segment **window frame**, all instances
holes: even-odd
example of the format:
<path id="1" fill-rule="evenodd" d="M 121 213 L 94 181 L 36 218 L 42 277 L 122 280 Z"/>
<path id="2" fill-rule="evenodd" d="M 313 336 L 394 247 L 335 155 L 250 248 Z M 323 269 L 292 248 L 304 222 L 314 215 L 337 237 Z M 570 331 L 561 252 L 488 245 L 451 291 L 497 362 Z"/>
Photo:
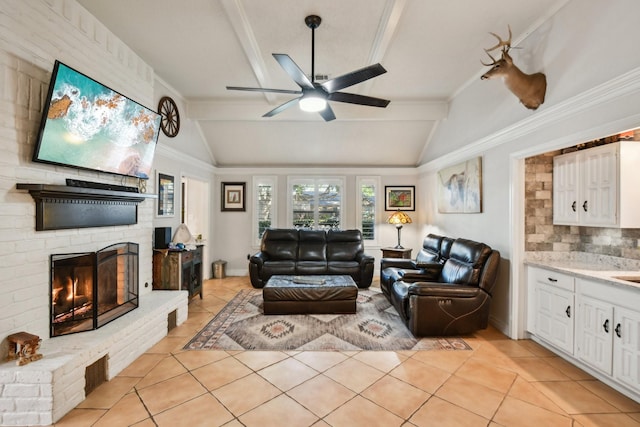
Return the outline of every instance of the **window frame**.
<path id="1" fill-rule="evenodd" d="M 374 227 L 374 239 L 365 239 L 364 241 L 367 246 L 379 246 L 379 242 L 380 228 L 377 226 L 381 217 L 380 213 L 381 187 L 381 180 L 379 176 L 356 176 L 356 201 L 355 205 L 356 223 L 356 227 L 360 230 L 364 230 L 362 220 L 362 215 L 363 211 L 362 206 L 362 185 L 374 185 L 374 195 L 375 199 L 373 229 Z"/>
<path id="2" fill-rule="evenodd" d="M 287 227 L 294 228 L 293 221 L 293 186 L 297 184 L 303 184 L 307 185 L 312 184 L 315 186 L 315 191 L 317 195 L 318 186 L 326 184 L 339 186 L 340 190 L 340 202 L 339 217 L 340 229 L 346 229 L 345 224 L 345 214 L 347 194 L 346 183 L 346 176 L 287 176 Z M 314 218 L 317 218 L 319 204 L 316 204 L 314 212 Z M 317 230 L 317 225 L 313 228 Z"/>
<path id="3" fill-rule="evenodd" d="M 252 183 L 253 184 L 252 191 L 252 240 L 255 246 L 260 246 L 262 236 L 259 235 L 259 225 L 260 217 L 258 213 L 258 210 L 260 206 L 258 190 L 260 186 L 266 185 L 270 185 L 272 188 L 271 215 L 271 228 L 277 228 L 277 217 L 278 219 L 277 210 L 278 205 L 277 198 L 277 176 L 270 175 L 268 176 L 254 176 Z"/>

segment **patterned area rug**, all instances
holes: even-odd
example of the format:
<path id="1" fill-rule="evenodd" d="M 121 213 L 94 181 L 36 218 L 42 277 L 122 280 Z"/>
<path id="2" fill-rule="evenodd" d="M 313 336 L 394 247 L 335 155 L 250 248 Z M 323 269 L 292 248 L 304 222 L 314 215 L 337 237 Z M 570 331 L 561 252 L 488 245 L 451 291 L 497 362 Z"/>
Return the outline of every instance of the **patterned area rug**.
<path id="1" fill-rule="evenodd" d="M 357 313 L 340 315 L 271 315 L 265 316 L 262 312 L 262 291 L 258 289 L 242 291 L 228 303 L 216 317 L 191 339 L 184 349 L 191 350 L 346 350 L 470 350 L 471 348 L 462 338 L 450 337 L 417 339 L 411 334 L 394 309 L 380 291 L 368 289 L 359 291 L 357 302 Z"/>

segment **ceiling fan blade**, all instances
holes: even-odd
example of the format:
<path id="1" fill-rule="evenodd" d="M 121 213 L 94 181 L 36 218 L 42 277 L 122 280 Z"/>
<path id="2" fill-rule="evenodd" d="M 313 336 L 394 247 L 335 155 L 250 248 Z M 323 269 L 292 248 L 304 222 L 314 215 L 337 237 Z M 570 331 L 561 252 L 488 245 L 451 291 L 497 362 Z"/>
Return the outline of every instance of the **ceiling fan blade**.
<path id="1" fill-rule="evenodd" d="M 271 117 L 289 108 L 294 105 L 299 101 L 300 97 L 296 98 L 294 98 L 284 103 L 270 111 L 264 114 L 262 117 Z"/>
<path id="2" fill-rule="evenodd" d="M 300 94 L 303 92 L 301 91 L 281 89 L 260 88 L 240 87 L 230 86 L 226 86 L 227 91 L 228 90 L 250 91 L 259 92 L 268 92 L 277 93 L 296 94 Z"/>
<path id="3" fill-rule="evenodd" d="M 379 75 L 386 73 L 386 69 L 378 63 L 378 64 L 371 65 L 343 75 L 327 81 L 321 84 L 322 87 L 330 93 L 343 89 L 370 79 Z"/>
<path id="4" fill-rule="evenodd" d="M 272 54 L 273 56 L 292 79 L 303 89 L 312 89 L 314 88 L 313 84 L 305 74 L 289 56 L 285 54 Z"/>
<path id="5" fill-rule="evenodd" d="M 333 92 L 328 95 L 328 99 L 332 101 L 342 102 L 368 106 L 380 107 L 385 108 L 390 102 L 389 100 L 367 96 L 349 93 L 339 92 Z"/>
<path id="6" fill-rule="evenodd" d="M 332 109 L 329 104 L 327 104 L 325 109 L 319 111 L 319 113 L 325 121 L 331 121 L 335 119 L 336 119 L 336 117 Z"/>

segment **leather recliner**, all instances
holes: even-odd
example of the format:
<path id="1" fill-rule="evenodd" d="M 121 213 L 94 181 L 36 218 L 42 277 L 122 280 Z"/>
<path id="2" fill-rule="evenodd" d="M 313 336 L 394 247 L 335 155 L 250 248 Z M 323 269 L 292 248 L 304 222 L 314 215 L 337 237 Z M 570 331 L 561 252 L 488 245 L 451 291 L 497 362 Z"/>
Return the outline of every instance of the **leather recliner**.
<path id="1" fill-rule="evenodd" d="M 390 289 L 389 299 L 414 336 L 443 336 L 467 334 L 480 329 L 485 329 L 488 325 L 491 300 L 500 261 L 500 253 L 485 244 L 465 239 L 456 239 L 451 245 L 448 259 L 442 264 L 432 264 L 431 268 L 438 270 L 437 279 L 428 281 L 417 281 L 412 283 L 402 280 L 394 282 Z"/>
<path id="2" fill-rule="evenodd" d="M 372 281 L 374 268 L 374 257 L 365 254 L 361 230 L 309 230 L 287 229 L 267 229 L 262 236 L 260 251 L 250 257 L 249 262 L 249 273 L 252 286 L 256 288 L 262 288 L 272 275 L 350 275 L 359 288 L 366 288 L 370 286 Z"/>
<path id="3" fill-rule="evenodd" d="M 392 285 L 397 281 L 402 280 L 406 282 L 427 281 L 437 280 L 440 272 L 441 265 L 448 259 L 451 245 L 455 239 L 433 234 L 428 234 L 423 241 L 422 247 L 414 260 L 409 259 L 389 258 L 382 258 L 380 268 L 380 287 L 384 294 L 389 297 Z"/>

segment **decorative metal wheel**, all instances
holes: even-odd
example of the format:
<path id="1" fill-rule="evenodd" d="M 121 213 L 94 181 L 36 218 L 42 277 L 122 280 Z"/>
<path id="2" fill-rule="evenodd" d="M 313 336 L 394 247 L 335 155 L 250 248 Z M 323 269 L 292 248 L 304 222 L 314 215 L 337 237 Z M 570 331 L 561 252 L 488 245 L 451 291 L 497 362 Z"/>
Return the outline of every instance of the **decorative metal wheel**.
<path id="1" fill-rule="evenodd" d="M 177 106 L 173 99 L 165 96 L 160 99 L 158 106 L 158 112 L 161 116 L 161 129 L 166 136 L 171 138 L 176 136 L 178 134 L 180 127 L 180 118 Z"/>

